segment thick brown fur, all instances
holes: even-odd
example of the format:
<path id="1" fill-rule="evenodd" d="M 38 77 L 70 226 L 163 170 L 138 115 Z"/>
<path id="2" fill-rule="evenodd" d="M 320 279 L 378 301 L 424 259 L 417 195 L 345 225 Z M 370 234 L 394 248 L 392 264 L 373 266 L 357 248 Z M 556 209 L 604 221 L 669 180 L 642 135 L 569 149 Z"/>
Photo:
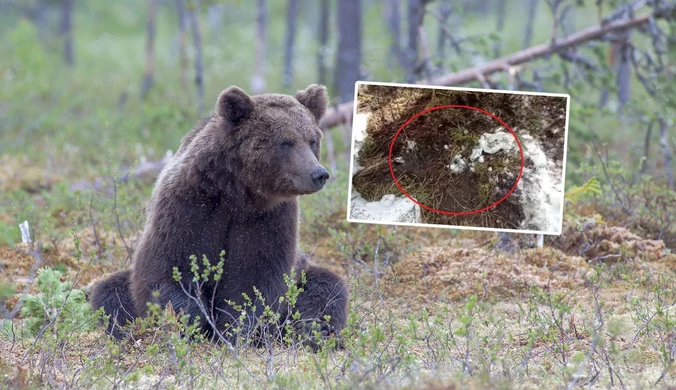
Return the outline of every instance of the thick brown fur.
<path id="1" fill-rule="evenodd" d="M 146 210 L 146 225 L 134 254 L 132 270 L 114 274 L 93 286 L 91 302 L 94 308 L 102 307 L 112 318 L 109 330 L 118 340 L 121 336 L 114 326 L 121 326 L 135 317 L 145 315 L 148 301 L 163 306 L 170 302 L 177 312 L 181 310 L 192 317 L 210 315 L 219 331 L 239 315 L 224 300 L 243 303 L 242 293 L 254 298 L 254 286 L 261 292 L 267 304 L 284 311 L 275 305 L 286 291 L 283 275 L 291 273 L 292 268 L 306 272 L 307 280 L 296 306 L 304 319 L 315 320 L 329 314 L 331 327 L 337 331 L 345 326 L 348 294 L 344 281 L 332 272 L 309 264 L 306 257 L 298 252 L 298 196 L 320 191 L 329 174 L 319 163 L 322 133 L 318 124 L 329 103 L 324 86 L 312 85 L 294 97 L 276 94 L 250 96 L 235 86 L 222 92 L 217 101 L 215 113 L 198 124 L 183 138 L 180 148 L 159 176 Z M 200 261 L 203 255 L 216 265 L 221 251 L 225 251 L 223 276 L 219 282 L 209 282 L 203 285 L 199 295 L 192 279 L 189 256 L 195 254 Z M 175 281 L 173 275 L 174 266 L 182 274 L 182 285 Z M 203 329 L 209 333 L 214 329 L 204 320 Z M 156 299 L 152 292 L 160 293 Z"/>

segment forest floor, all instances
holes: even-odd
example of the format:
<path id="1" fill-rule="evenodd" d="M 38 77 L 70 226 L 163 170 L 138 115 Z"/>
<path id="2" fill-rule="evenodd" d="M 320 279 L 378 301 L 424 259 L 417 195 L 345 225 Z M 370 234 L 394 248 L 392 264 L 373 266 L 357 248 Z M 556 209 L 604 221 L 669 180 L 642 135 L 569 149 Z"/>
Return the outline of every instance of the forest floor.
<path id="1" fill-rule="evenodd" d="M 201 115 L 191 67 L 181 70 L 176 15 L 166 3 L 157 14 L 156 85 L 144 99 L 139 96 L 145 62 L 146 2 L 124 1 L 78 4 L 75 17 L 75 66 L 61 65 L 62 43 L 52 30 L 39 30 L 17 12 L 0 15 L 0 75 L 0 307 L 0 382 L 2 388 L 198 388 L 392 388 L 399 389 L 624 387 L 629 388 L 665 388 L 676 385 L 675 281 L 676 195 L 664 184 L 664 162 L 654 149 L 646 162 L 644 145 L 659 143 L 657 129 L 646 139 L 644 123 L 627 124 L 614 111 L 598 110 L 599 92 L 585 79 L 564 87 L 564 77 L 543 84 L 544 90 L 570 92 L 576 135 L 570 138 L 567 175 L 563 235 L 547 237 L 544 249 L 536 249 L 533 235 L 513 234 L 514 252 L 496 250 L 497 236 L 489 232 L 347 223 L 347 186 L 366 184 L 362 196 L 371 199 L 398 193 L 386 168 L 366 176 L 368 168 L 382 162 L 390 140 L 364 147 L 379 151 L 372 161 L 362 161 L 364 176 L 349 178 L 347 161 L 340 158 L 326 189 L 301 199 L 300 247 L 317 263 L 345 275 L 350 287 L 349 323 L 344 335 L 345 349 L 312 354 L 296 347 L 275 345 L 271 348 L 229 347 L 182 338 L 170 310 L 159 315 L 160 326 L 134 328 L 135 339 L 117 343 L 107 338 L 85 300 L 83 290 L 92 280 L 130 265 L 130 255 L 144 220 L 144 207 L 153 186 L 153 174 L 127 178 L 121 173 L 176 150 L 181 138 Z M 232 84 L 248 89 L 256 58 L 250 48 L 255 36 L 256 9 L 249 2 L 235 2 L 216 24 L 203 15 L 205 107 L 210 107 L 223 89 Z M 267 91 L 291 93 L 317 82 L 315 26 L 299 25 L 292 86 L 282 83 L 286 18 L 269 17 Z M 378 2 L 366 2 L 362 65 L 379 80 L 403 81 L 405 75 L 391 55 L 387 28 Z M 489 41 L 482 38 L 471 55 L 449 55 L 438 71 L 446 73 L 480 64 L 495 55 Z M 463 37 L 474 40 L 487 34 L 485 15 L 469 14 L 456 26 Z M 549 7 L 538 7 L 532 43 L 551 42 L 552 25 Z M 505 55 L 522 49 L 523 25 L 505 23 L 501 50 Z M 635 79 L 629 105 L 638 112 L 656 112 L 656 102 Z M 598 25 L 598 11 L 592 3 L 576 9 L 576 27 Z M 349 153 L 346 125 L 327 134 L 334 141 L 336 157 Z M 545 154 L 560 149 L 561 135 L 530 134 L 544 143 Z M 515 204 L 502 221 L 490 226 L 509 227 L 527 214 Z M 481 137 L 469 132 L 448 132 L 443 143 L 429 141 L 429 147 L 449 145 L 461 138 Z M 315 25 L 319 2 L 308 2 L 299 16 Z M 586 186 L 572 188 L 594 176 L 603 182 L 599 191 L 584 197 Z M 34 245 L 23 245 L 18 225 L 28 220 Z M 409 117 L 437 102 L 412 99 Z M 270 15 L 285 15 L 286 3 L 269 1 Z M 415 178 L 405 163 L 396 169 L 402 182 Z M 506 21 L 524 17 L 522 8 L 507 8 Z M 535 128 L 504 118 L 510 113 L 492 112 L 520 130 Z M 554 56 L 534 64 L 557 68 L 563 64 Z M 468 196 L 448 208 L 480 205 Z M 437 36 L 438 24 L 425 22 L 427 37 Z M 494 161 L 489 177 L 496 177 L 500 161 Z M 648 167 L 639 174 L 623 167 Z M 376 110 L 365 101 L 359 110 Z M 425 212 L 430 222 L 441 216 Z M 480 127 L 494 132 L 496 125 Z M 589 148 L 598 139 L 599 150 Z"/>
<path id="2" fill-rule="evenodd" d="M 676 316 L 676 258 L 661 240 L 646 239 L 623 227 L 607 225 L 597 214 L 594 200 L 567 212 L 564 235 L 547 237 L 544 249 L 533 248 L 532 235 L 513 235 L 516 249 L 508 253 L 493 248 L 497 241 L 494 233 L 347 223 L 344 218 L 347 175 L 342 174 L 325 190 L 302 200 L 301 246 L 319 264 L 336 270 L 348 280 L 351 292 L 349 327 L 344 332 L 345 349 L 312 354 L 297 347 L 275 346 L 269 349 L 238 347 L 236 358 L 227 347 L 182 339 L 175 328 L 137 329 L 134 341 L 110 342 L 89 312 L 61 311 L 58 291 L 32 281 L 37 257 L 42 267 L 63 271 L 60 280 L 74 282 L 74 292 L 104 274 L 130 266 L 127 247 L 133 248 L 136 229 L 117 230 L 114 215 L 104 216 L 84 202 L 84 208 L 60 208 L 52 214 L 95 222 L 78 230 L 59 223 L 35 237 L 41 244 L 35 247 L 20 243 L 0 246 L 0 285 L 13 287 L 3 298 L 5 314 L 17 305 L 27 284 L 27 296 L 39 297 L 45 317 L 24 310 L 0 328 L 0 380 L 11 386 L 101 387 L 198 386 L 309 388 L 325 387 L 430 388 L 551 388 L 577 384 L 597 388 L 621 384 L 631 389 L 676 383 L 676 373 L 672 364 L 676 347 L 673 326 Z M 153 181 L 138 181 L 119 186 L 117 197 L 142 199 Z M 46 185 L 35 168 L 31 178 L 4 182 L 25 190 Z M 54 183 L 51 190 L 25 195 L 27 203 L 44 204 L 49 193 L 60 187 Z M 94 194 L 101 203 L 115 194 L 103 190 Z M 0 218 L 11 219 L 7 209 L 1 209 Z M 29 330 L 38 318 L 40 333 Z M 120 202 L 132 209 L 142 202 Z"/>

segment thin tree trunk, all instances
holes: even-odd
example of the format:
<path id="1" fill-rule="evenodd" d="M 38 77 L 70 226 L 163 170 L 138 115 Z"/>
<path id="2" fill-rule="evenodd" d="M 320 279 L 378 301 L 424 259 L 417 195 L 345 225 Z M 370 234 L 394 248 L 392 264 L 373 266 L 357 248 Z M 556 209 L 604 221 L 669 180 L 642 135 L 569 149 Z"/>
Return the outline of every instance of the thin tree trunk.
<path id="1" fill-rule="evenodd" d="M 415 82 L 416 78 L 418 62 L 419 27 L 422 25 L 425 12 L 425 6 L 429 0 L 408 0 L 408 46 L 406 52 L 407 67 L 406 68 L 407 74 L 406 78 L 409 83 Z"/>
<path id="2" fill-rule="evenodd" d="M 361 59 L 361 0 L 340 0 L 337 6 L 338 44 L 337 63 L 335 77 L 336 89 L 341 101 L 349 101 L 353 99 L 355 82 L 359 80 Z"/>
<path id="3" fill-rule="evenodd" d="M 644 140 L 644 152 L 641 167 L 640 173 L 645 174 L 648 170 L 650 166 L 650 143 L 652 135 L 652 131 L 654 123 L 654 120 L 651 120 L 648 126 Z"/>
<path id="4" fill-rule="evenodd" d="M 400 0 L 387 0 L 384 5 L 383 11 L 384 10 L 386 22 L 389 28 L 391 40 L 390 47 L 390 58 L 388 62 L 388 66 L 392 67 L 392 58 L 404 68 L 406 68 L 406 62 L 401 49 L 401 23 L 400 4 Z"/>
<path id="5" fill-rule="evenodd" d="M 533 34 L 533 30 L 535 19 L 537 12 L 537 6 L 540 0 L 529 0 L 528 9 L 528 17 L 526 25 L 524 39 L 523 43 L 522 48 L 525 49 L 531 46 L 532 38 Z"/>
<path id="6" fill-rule="evenodd" d="M 616 63 L 615 78 L 617 87 L 618 107 L 618 111 L 622 112 L 626 104 L 630 100 L 632 71 L 630 56 L 632 55 L 632 49 L 630 45 L 630 31 L 626 31 L 621 34 L 620 33 L 621 41 L 614 45 Z"/>
<path id="7" fill-rule="evenodd" d="M 191 27 L 193 38 L 193 42 L 195 53 L 195 78 L 194 80 L 196 85 L 198 97 L 198 103 L 197 105 L 199 114 L 202 115 L 204 111 L 204 97 L 203 74 L 203 64 L 201 34 L 198 17 L 199 11 L 199 0 L 190 0 L 187 14 Z"/>
<path id="8" fill-rule="evenodd" d="M 22 7 L 22 15 L 33 23 L 37 29 L 39 40 L 44 41 L 47 37 L 47 35 L 51 33 L 49 30 L 49 17 L 51 5 L 45 0 L 40 0 L 33 2 L 27 2 L 28 4 Z M 3 6 L 11 8 L 14 6 L 5 2 Z M 0 13 L 4 11 L 0 9 Z"/>
<path id="9" fill-rule="evenodd" d="M 318 79 L 320 84 L 327 84 L 327 79 L 326 71 L 327 63 L 327 54 L 328 48 L 327 46 L 329 30 L 330 8 L 329 0 L 321 0 L 320 10 L 319 31 L 319 49 L 317 58 L 318 64 Z"/>
<path id="10" fill-rule="evenodd" d="M 187 90 L 187 64 L 186 41 L 186 20 L 184 0 L 176 0 L 176 8 L 178 21 L 179 33 L 178 40 L 179 48 L 180 81 L 182 89 L 185 91 Z"/>
<path id="11" fill-rule="evenodd" d="M 420 0 L 408 0 L 408 43 L 405 54 L 406 62 L 406 80 L 409 84 L 415 82 L 416 76 L 416 68 L 418 56 L 418 28 L 420 16 L 419 17 Z"/>
<path id="12" fill-rule="evenodd" d="M 501 53 L 501 42 L 500 38 L 502 34 L 504 28 L 504 24 L 506 11 L 506 0 L 497 0 L 496 21 L 496 31 L 498 36 L 498 40 L 494 42 L 493 52 L 494 58 L 498 58 Z"/>
<path id="13" fill-rule="evenodd" d="M 256 64 L 255 73 L 252 79 L 251 86 L 252 92 L 255 94 L 263 93 L 266 89 L 265 71 L 266 67 L 266 59 L 267 41 L 266 37 L 267 11 L 267 0 L 257 0 L 256 29 Z"/>
<path id="14" fill-rule="evenodd" d="M 441 0 L 439 5 L 439 9 L 440 21 L 439 19 L 440 26 L 438 34 L 437 45 L 438 58 L 437 65 L 439 69 L 443 68 L 443 65 L 446 59 L 446 47 L 447 45 L 446 40 L 447 38 L 445 28 L 446 23 L 448 19 L 452 13 L 452 8 L 449 0 Z"/>
<path id="15" fill-rule="evenodd" d="M 295 37 L 297 17 L 297 10 L 298 0 L 288 0 L 286 20 L 286 31 L 284 55 L 284 67 L 282 81 L 282 85 L 287 88 L 293 84 L 293 57 L 295 41 Z"/>
<path id="16" fill-rule="evenodd" d="M 146 27 L 146 43 L 145 47 L 146 63 L 144 76 L 141 91 L 141 99 L 145 98 L 154 85 L 154 45 L 156 25 L 155 21 L 156 17 L 157 0 L 148 0 L 148 11 Z"/>
<path id="17" fill-rule="evenodd" d="M 418 29 L 418 35 L 420 42 L 420 46 L 422 54 L 423 60 L 423 66 L 425 73 L 425 78 L 426 78 L 425 82 L 429 82 L 433 77 L 432 70 L 429 59 L 429 51 L 425 32 L 423 26 L 419 24 Z"/>
<path id="18" fill-rule="evenodd" d="M 64 53 L 64 59 L 67 65 L 72 66 L 74 62 L 72 24 L 73 0 L 62 0 L 61 15 L 61 34 L 64 39 L 63 47 Z"/>
<path id="19" fill-rule="evenodd" d="M 664 118 L 661 114 L 658 114 L 657 117 L 660 127 L 660 143 L 663 148 L 665 163 L 665 167 L 667 171 L 668 183 L 670 189 L 673 190 L 675 189 L 674 185 L 674 176 L 672 164 L 672 154 L 669 143 L 667 131 L 667 124 Z"/>

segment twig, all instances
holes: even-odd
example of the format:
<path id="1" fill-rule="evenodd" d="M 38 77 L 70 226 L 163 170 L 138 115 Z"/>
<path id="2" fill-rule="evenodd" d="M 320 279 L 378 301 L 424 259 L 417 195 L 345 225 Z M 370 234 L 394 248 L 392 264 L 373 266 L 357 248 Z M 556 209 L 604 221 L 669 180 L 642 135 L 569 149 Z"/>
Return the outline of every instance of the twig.
<path id="1" fill-rule="evenodd" d="M 660 125 L 660 143 L 663 148 L 664 152 L 665 165 L 667 172 L 669 187 L 672 190 L 674 190 L 674 177 L 672 163 L 672 153 L 669 144 L 667 134 L 667 126 L 666 122 L 664 118 L 661 114 L 657 114 L 657 119 Z"/>
<path id="2" fill-rule="evenodd" d="M 125 238 L 122 232 L 121 225 L 117 208 L 117 182 L 114 176 L 111 178 L 113 185 L 113 202 L 114 200 L 113 208 L 113 212 L 115 216 L 116 220 L 117 228 L 119 236 L 123 243 L 127 252 L 128 256 L 125 261 L 132 258 L 132 251 L 130 247 L 127 243 Z"/>
<path id="3" fill-rule="evenodd" d="M 95 242 L 97 246 L 97 254 L 100 258 L 103 252 L 103 249 L 100 242 L 98 233 L 96 229 L 96 225 L 93 216 L 93 212 L 92 214 L 93 209 L 94 191 L 90 192 L 89 214 L 89 218 L 92 228 L 92 232 L 94 236 Z"/>
<path id="4" fill-rule="evenodd" d="M 645 137 L 644 142 L 644 152 L 642 164 L 640 174 L 644 174 L 649 166 L 650 141 L 652 133 L 652 129 L 654 124 L 654 120 L 651 120 L 648 126 Z"/>
<path id="5" fill-rule="evenodd" d="M 592 137 L 592 143 L 596 152 L 603 169 L 604 175 L 606 179 L 611 186 L 613 190 L 615 196 L 619 202 L 623 211 L 629 215 L 633 214 L 625 204 L 624 200 L 622 198 L 619 193 L 619 191 L 616 187 L 614 181 L 610 177 L 607 171 L 605 161 L 601 155 L 596 143 Z"/>

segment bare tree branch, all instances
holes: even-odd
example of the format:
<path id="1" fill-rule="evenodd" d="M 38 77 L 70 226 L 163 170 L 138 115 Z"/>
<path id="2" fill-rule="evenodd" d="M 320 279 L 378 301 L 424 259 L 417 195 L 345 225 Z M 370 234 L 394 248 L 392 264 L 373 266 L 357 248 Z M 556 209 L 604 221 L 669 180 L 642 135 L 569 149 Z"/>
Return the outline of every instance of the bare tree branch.
<path id="1" fill-rule="evenodd" d="M 494 73 L 503 71 L 511 66 L 523 64 L 548 55 L 566 50 L 577 45 L 600 38 L 609 33 L 627 30 L 645 24 L 651 19 L 651 15 L 637 17 L 588 28 L 559 39 L 553 44 L 542 44 L 508 55 L 487 63 L 433 79 L 429 84 L 443 86 L 449 86 L 460 85 L 475 81 L 481 76 L 485 77 Z M 329 109 L 322 121 L 322 125 L 327 128 L 332 127 L 342 122 L 345 117 L 345 111 L 351 112 L 353 108 L 353 102 L 347 102 L 340 105 L 335 109 Z"/>

